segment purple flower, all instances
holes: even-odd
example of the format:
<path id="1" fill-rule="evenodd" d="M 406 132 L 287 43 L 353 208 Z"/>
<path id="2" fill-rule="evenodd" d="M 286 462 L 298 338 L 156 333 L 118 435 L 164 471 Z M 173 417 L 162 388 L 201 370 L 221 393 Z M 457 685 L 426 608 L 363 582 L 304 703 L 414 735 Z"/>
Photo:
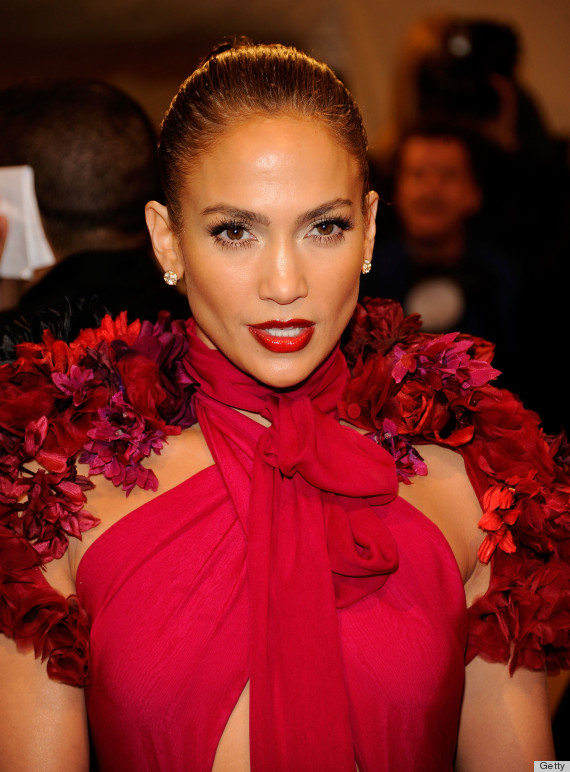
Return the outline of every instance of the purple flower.
<path id="1" fill-rule="evenodd" d="M 382 426 L 382 431 L 378 430 L 373 436 L 374 440 L 383 447 L 394 457 L 396 463 L 397 473 L 399 481 L 408 484 L 415 475 L 425 476 L 428 472 L 427 467 L 421 456 L 407 438 L 398 434 L 396 425 L 391 419 L 384 419 Z"/>
<path id="2" fill-rule="evenodd" d="M 87 432 L 89 439 L 79 460 L 90 465 L 90 474 L 102 474 L 116 486 L 121 485 L 128 494 L 137 485 L 145 489 L 157 490 L 158 480 L 152 471 L 144 468 L 140 463 L 142 459 L 150 456 L 151 452 L 160 453 L 163 443 L 164 431 L 157 428 L 149 429 L 144 418 L 126 402 L 122 393 L 118 392 L 111 399 L 109 405 L 99 409 L 99 420 L 95 421 L 92 429 Z"/>
<path id="3" fill-rule="evenodd" d="M 52 380 L 57 387 L 62 393 L 73 397 L 73 404 L 78 407 L 87 397 L 90 382 L 95 378 L 91 369 L 82 369 L 76 365 L 71 365 L 69 376 L 64 373 L 56 372 L 52 373 Z"/>
<path id="4" fill-rule="evenodd" d="M 428 338 L 406 350 L 397 345 L 394 350 L 395 363 L 391 374 L 396 383 L 401 383 L 406 376 L 411 375 L 416 379 L 424 380 L 432 388 L 438 390 L 446 388 L 466 390 L 483 386 L 501 373 L 484 361 L 474 359 L 469 352 L 473 346 L 473 341 L 456 333 L 449 334 Z"/>

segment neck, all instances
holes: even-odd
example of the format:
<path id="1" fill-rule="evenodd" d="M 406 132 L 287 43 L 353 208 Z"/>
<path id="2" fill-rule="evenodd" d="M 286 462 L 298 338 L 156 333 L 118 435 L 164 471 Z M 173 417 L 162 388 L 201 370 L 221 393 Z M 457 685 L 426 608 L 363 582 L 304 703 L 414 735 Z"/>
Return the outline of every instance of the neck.
<path id="1" fill-rule="evenodd" d="M 279 401 L 290 403 L 299 399 L 308 398 L 324 413 L 336 413 L 339 400 L 342 398 L 348 377 L 348 369 L 343 356 L 337 346 L 313 373 L 305 381 L 290 389 L 281 390 L 265 385 L 235 366 L 218 350 L 209 349 L 196 334 L 194 320 L 189 320 L 188 325 L 189 357 L 187 365 L 190 374 L 199 385 L 199 391 L 212 399 L 235 409 L 259 423 L 265 425 L 264 420 L 268 418 L 270 405 Z"/>
<path id="2" fill-rule="evenodd" d="M 263 426 L 268 427 L 271 425 L 270 421 L 266 418 L 258 413 L 256 413 L 236 408 L 237 412 L 238 412 Z"/>

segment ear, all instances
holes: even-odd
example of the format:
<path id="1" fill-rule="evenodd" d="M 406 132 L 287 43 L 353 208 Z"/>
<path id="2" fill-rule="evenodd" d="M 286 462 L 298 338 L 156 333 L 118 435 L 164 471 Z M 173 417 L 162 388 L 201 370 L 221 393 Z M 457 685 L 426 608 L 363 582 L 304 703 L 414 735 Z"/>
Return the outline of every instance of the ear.
<path id="1" fill-rule="evenodd" d="M 165 206 L 155 201 L 149 201 L 145 207 L 145 218 L 156 257 L 164 271 L 173 271 L 180 280 L 183 276 L 185 267 L 178 239 L 171 227 L 168 212 Z"/>
<path id="2" fill-rule="evenodd" d="M 376 215 L 378 206 L 379 198 L 378 194 L 374 191 L 370 191 L 367 195 L 365 200 L 364 231 L 364 253 L 363 258 L 371 261 L 376 233 Z"/>

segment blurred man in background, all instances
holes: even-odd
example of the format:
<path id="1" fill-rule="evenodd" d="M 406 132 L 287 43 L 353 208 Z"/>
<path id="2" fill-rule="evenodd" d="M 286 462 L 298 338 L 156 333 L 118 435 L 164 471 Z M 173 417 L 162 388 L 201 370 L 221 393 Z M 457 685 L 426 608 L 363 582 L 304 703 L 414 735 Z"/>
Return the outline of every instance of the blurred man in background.
<path id="1" fill-rule="evenodd" d="M 361 295 L 392 297 L 401 302 L 407 313 L 421 313 L 425 331 L 443 333 L 458 330 L 497 341 L 497 366 L 510 372 L 514 363 L 506 361 L 515 346 L 518 280 L 518 269 L 500 250 L 478 238 L 472 231 L 472 222 L 482 206 L 483 194 L 476 171 L 474 138 L 465 133 L 440 126 L 432 126 L 409 131 L 402 139 L 395 160 L 394 208 L 400 227 L 391 240 L 386 241 L 380 236 L 374 255 L 371 272 L 361 280 Z"/>

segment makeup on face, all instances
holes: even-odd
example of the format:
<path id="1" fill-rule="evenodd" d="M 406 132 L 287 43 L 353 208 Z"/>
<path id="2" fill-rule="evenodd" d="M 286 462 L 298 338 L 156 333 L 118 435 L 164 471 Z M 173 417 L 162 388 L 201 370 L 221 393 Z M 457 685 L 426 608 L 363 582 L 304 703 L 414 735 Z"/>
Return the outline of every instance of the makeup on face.
<path id="1" fill-rule="evenodd" d="M 371 255 L 376 195 L 367 196 L 368 217 L 362 207 L 362 183 L 357 162 L 325 127 L 302 118 L 281 116 L 268 119 L 255 117 L 223 135 L 212 149 L 195 160 L 182 202 L 184 228 L 176 244 L 198 335 L 208 347 L 219 349 L 235 365 L 263 383 L 278 388 L 288 388 L 306 379 L 332 351 L 350 318 L 357 300 L 360 273 L 364 257 Z"/>
<path id="2" fill-rule="evenodd" d="M 293 353 L 302 350 L 309 343 L 314 331 L 314 323 L 299 318 L 286 321 L 273 320 L 258 324 L 249 326 L 249 330 L 257 341 L 267 349 L 276 353 Z"/>

